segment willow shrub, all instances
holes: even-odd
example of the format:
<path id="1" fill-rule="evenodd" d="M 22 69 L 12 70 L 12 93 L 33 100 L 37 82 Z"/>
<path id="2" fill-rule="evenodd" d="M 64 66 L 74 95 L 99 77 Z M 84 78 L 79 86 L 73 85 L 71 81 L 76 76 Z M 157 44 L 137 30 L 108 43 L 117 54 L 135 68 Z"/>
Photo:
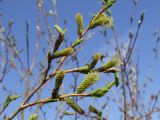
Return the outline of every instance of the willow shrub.
<path id="1" fill-rule="evenodd" d="M 33 103 L 27 103 L 27 102 L 33 95 L 33 94 L 29 96 L 28 97 L 24 103 L 20 106 L 18 110 L 13 113 L 10 117 L 6 117 L 5 120 L 10 120 L 14 118 L 20 111 L 37 104 L 41 104 L 53 102 L 66 101 L 66 105 L 67 104 L 76 112 L 82 115 L 85 114 L 85 110 L 82 109 L 81 106 L 74 102 L 71 97 L 73 96 L 92 97 L 100 98 L 103 97 L 115 84 L 116 88 L 119 84 L 119 79 L 118 70 L 115 66 L 117 65 L 118 61 L 117 57 L 113 56 L 113 58 L 100 67 L 96 68 L 96 65 L 101 58 L 101 54 L 97 53 L 92 57 L 92 61 L 84 66 L 77 68 L 69 70 L 65 70 L 59 69 L 55 70 L 55 74 L 53 75 L 48 75 L 48 72 L 50 69 L 52 61 L 55 59 L 61 58 L 61 62 L 63 65 L 63 61 L 68 57 L 71 56 L 78 45 L 82 44 L 85 40 L 84 35 L 90 30 L 95 28 L 99 26 L 103 27 L 107 27 L 108 29 L 114 26 L 112 17 L 106 12 L 115 2 L 115 0 L 105 0 L 105 4 L 99 12 L 93 16 L 90 22 L 86 28 L 83 24 L 83 16 L 79 13 L 77 13 L 75 18 L 77 25 L 77 33 L 78 37 L 73 43 L 71 46 L 62 50 L 58 50 L 60 46 L 63 42 L 66 30 L 66 29 L 63 30 L 60 26 L 56 25 L 53 27 L 58 31 L 59 35 L 55 43 L 53 51 L 48 53 L 48 68 L 46 69 L 44 81 L 39 85 L 41 85 L 45 84 L 48 79 L 46 78 L 51 78 L 55 76 L 55 85 L 52 92 L 51 97 L 41 100 L 36 101 L 32 104 Z M 80 84 L 79 86 L 78 84 L 77 90 L 75 93 L 60 95 L 59 92 L 60 87 L 66 74 L 70 73 L 73 72 L 77 72 L 80 74 L 86 74 L 86 75 Z M 109 73 L 113 74 L 115 78 L 116 79 L 109 83 L 106 83 L 103 88 L 98 88 L 88 93 L 85 93 L 85 91 L 99 80 L 100 80 L 100 75 L 98 75 L 102 72 L 103 73 Z M 5 102 L 1 111 L 1 114 L 13 100 L 15 100 L 20 96 L 8 96 Z M 96 114 L 99 119 L 102 117 L 102 112 L 97 110 L 93 105 L 90 105 L 88 109 L 92 113 Z M 28 118 L 31 120 L 36 120 L 38 115 L 34 114 Z"/>

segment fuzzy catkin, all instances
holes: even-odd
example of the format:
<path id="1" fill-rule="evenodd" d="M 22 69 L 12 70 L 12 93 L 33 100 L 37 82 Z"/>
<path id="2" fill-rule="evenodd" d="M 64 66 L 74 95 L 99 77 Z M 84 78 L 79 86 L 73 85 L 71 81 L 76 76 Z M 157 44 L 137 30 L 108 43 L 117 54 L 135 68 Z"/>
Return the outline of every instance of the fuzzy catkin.
<path id="1" fill-rule="evenodd" d="M 71 55 L 74 51 L 74 49 L 70 47 L 68 48 L 63 49 L 65 50 L 55 52 L 52 56 L 52 58 L 56 58 L 60 57 L 67 56 Z"/>
<path id="2" fill-rule="evenodd" d="M 52 98 L 56 98 L 58 94 L 59 89 L 63 81 L 64 77 L 64 71 L 58 71 L 56 75 L 55 87 L 54 88 L 52 92 Z"/>
<path id="3" fill-rule="evenodd" d="M 93 69 L 97 63 L 100 58 L 100 54 L 98 53 L 96 53 L 93 57 L 93 59 L 90 65 L 91 69 Z"/>
<path id="4" fill-rule="evenodd" d="M 76 103 L 70 98 L 66 98 L 66 103 L 73 109 L 78 113 L 80 114 L 84 114 L 85 113 L 83 109 Z"/>
<path id="5" fill-rule="evenodd" d="M 89 28 L 92 29 L 98 26 L 105 26 L 109 28 L 113 26 L 113 18 L 110 16 L 108 16 L 103 13 L 102 13 L 97 16 L 93 17 L 90 23 L 90 24 Z"/>
<path id="6" fill-rule="evenodd" d="M 97 71 L 93 71 L 93 72 L 88 73 L 85 78 L 84 78 L 82 82 L 77 88 L 77 93 L 82 93 L 88 88 L 92 85 L 99 80 L 99 73 Z"/>
<path id="7" fill-rule="evenodd" d="M 115 81 L 111 81 L 113 82 L 108 83 L 105 87 L 101 88 L 98 89 L 93 91 L 90 93 L 92 97 L 103 97 L 110 89 L 114 84 L 115 86 Z"/>
<path id="8" fill-rule="evenodd" d="M 76 16 L 76 22 L 78 27 L 77 31 L 78 35 L 80 35 L 81 36 L 83 32 L 83 19 L 81 14 L 79 13 L 77 13 Z"/>
<path id="9" fill-rule="evenodd" d="M 112 59 L 102 66 L 103 67 L 98 68 L 98 71 L 101 72 L 105 70 L 113 67 L 117 65 L 118 61 L 119 60 L 115 57 L 112 58 Z"/>
<path id="10" fill-rule="evenodd" d="M 59 90 L 59 88 L 61 85 L 63 81 L 64 77 L 64 71 L 58 71 L 58 73 L 56 75 L 55 90 Z"/>

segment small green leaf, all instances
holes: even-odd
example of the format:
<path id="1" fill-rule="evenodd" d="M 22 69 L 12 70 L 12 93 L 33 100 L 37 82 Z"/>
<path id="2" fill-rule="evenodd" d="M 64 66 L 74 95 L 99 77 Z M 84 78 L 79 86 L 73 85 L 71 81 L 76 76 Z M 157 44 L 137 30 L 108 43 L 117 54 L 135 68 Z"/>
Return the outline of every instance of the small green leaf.
<path id="1" fill-rule="evenodd" d="M 67 28 L 66 27 L 63 31 L 64 35 L 67 31 Z"/>
<path id="2" fill-rule="evenodd" d="M 13 101 L 20 97 L 19 95 L 16 96 L 12 95 L 8 95 L 5 102 L 3 106 L 3 110 L 6 109 L 7 106 Z"/>
<path id="3" fill-rule="evenodd" d="M 63 30 L 57 25 L 54 25 L 54 27 L 57 31 L 58 32 L 61 34 L 62 32 L 63 34 Z"/>
<path id="4" fill-rule="evenodd" d="M 34 114 L 29 117 L 29 120 L 38 120 L 38 114 L 36 113 Z"/>

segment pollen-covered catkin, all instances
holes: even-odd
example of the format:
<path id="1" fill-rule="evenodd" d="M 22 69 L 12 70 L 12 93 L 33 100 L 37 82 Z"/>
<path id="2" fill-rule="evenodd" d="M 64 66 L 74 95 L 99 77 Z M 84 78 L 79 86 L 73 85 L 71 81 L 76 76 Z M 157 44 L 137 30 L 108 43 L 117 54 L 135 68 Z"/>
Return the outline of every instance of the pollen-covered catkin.
<path id="1" fill-rule="evenodd" d="M 103 13 L 102 13 L 97 16 L 93 17 L 91 21 L 90 20 L 90 24 L 89 28 L 92 29 L 98 26 L 105 26 L 109 28 L 113 26 L 113 18 L 110 16 L 108 16 Z"/>
<path id="2" fill-rule="evenodd" d="M 65 50 L 55 52 L 52 56 L 52 58 L 56 58 L 60 57 L 67 56 L 71 55 L 74 51 L 75 50 L 71 47 L 67 48 L 63 49 Z"/>
<path id="3" fill-rule="evenodd" d="M 89 73 L 88 73 L 85 78 L 84 78 L 82 82 L 77 88 L 77 93 L 82 93 L 88 88 L 92 85 L 99 80 L 99 73 L 97 71 L 93 71 Z"/>
<path id="4" fill-rule="evenodd" d="M 79 13 L 77 13 L 76 16 L 76 22 L 78 27 L 77 32 L 79 36 L 82 36 L 83 30 L 83 19 L 81 14 Z"/>

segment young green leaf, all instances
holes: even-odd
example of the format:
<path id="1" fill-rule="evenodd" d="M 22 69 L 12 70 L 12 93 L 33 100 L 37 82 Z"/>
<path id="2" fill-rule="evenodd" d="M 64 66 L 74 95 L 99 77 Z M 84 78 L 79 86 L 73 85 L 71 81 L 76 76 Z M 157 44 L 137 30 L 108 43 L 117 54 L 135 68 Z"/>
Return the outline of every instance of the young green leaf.
<path id="1" fill-rule="evenodd" d="M 57 32 L 61 34 L 62 32 L 63 34 L 63 30 L 57 25 L 54 25 L 54 27 L 57 31 Z"/>
<path id="2" fill-rule="evenodd" d="M 66 33 L 67 29 L 62 30 L 58 25 L 54 25 L 55 28 L 59 34 L 59 36 L 56 40 L 54 47 L 53 53 L 55 53 L 56 52 L 63 41 L 64 39 L 64 34 Z"/>
<path id="3" fill-rule="evenodd" d="M 3 105 L 2 111 L 3 111 L 7 108 L 10 103 L 20 97 L 19 95 L 14 96 L 16 95 L 8 95 Z"/>

